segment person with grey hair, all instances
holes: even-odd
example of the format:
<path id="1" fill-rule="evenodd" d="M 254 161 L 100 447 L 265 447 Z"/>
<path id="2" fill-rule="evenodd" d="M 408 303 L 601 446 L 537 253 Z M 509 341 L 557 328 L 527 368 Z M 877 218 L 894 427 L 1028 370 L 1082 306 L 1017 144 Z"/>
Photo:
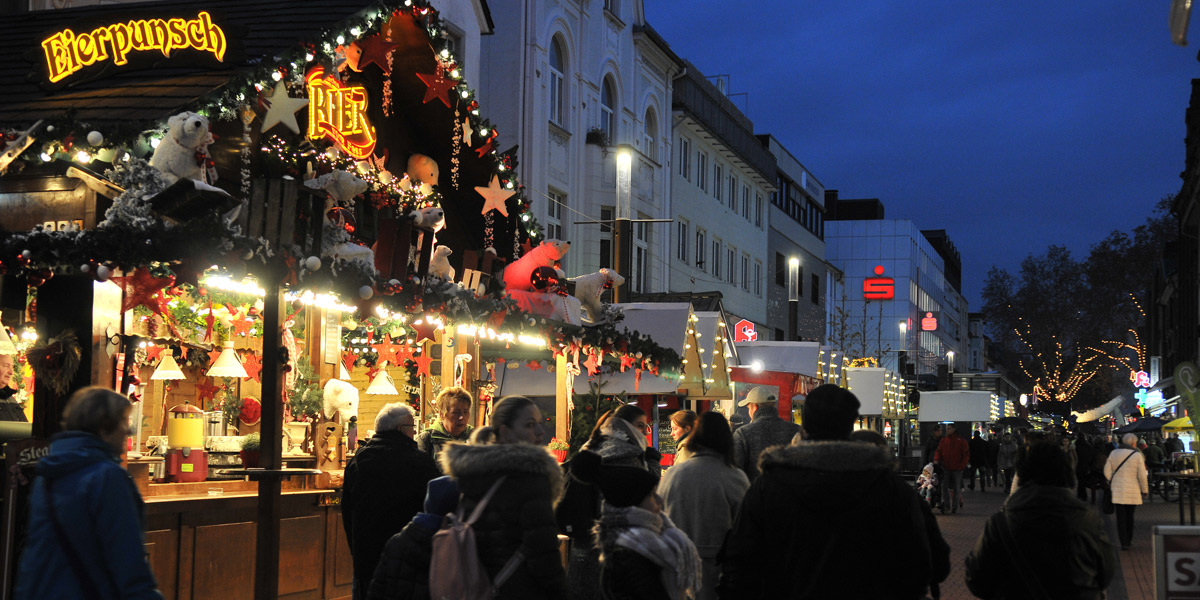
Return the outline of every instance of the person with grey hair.
<path id="1" fill-rule="evenodd" d="M 129 415 L 132 405 L 127 397 L 101 387 L 87 387 L 72 394 L 63 412 L 63 432 L 51 438 L 50 453 L 39 461 L 31 491 L 28 533 L 19 565 L 15 598 L 102 598 L 161 599 L 152 570 L 146 559 L 145 545 L 144 503 L 131 478 L 120 463 L 129 433 Z"/>
<path id="2" fill-rule="evenodd" d="M 354 600 L 365 598 L 381 554 L 389 539 L 404 528 L 423 507 L 427 483 L 441 474 L 430 455 L 420 451 L 414 438 L 416 417 L 412 408 L 402 403 L 390 403 L 381 408 L 375 419 L 375 434 L 360 447 L 345 469 L 342 500 L 343 522 L 354 565 L 354 587 L 352 593 Z"/>
<path id="3" fill-rule="evenodd" d="M 1143 497 L 1149 493 L 1148 476 L 1144 457 L 1140 451 L 1136 449 L 1137 435 L 1128 432 L 1121 439 L 1121 446 L 1110 453 L 1104 466 L 1104 475 L 1110 486 L 1116 515 L 1118 535 L 1122 550 L 1128 550 L 1132 544 L 1134 521 L 1134 512 L 1137 505 L 1141 505 Z"/>
<path id="4" fill-rule="evenodd" d="M 749 406 L 748 411 L 752 421 L 733 432 L 733 442 L 734 465 L 743 470 L 752 483 L 760 474 L 758 463 L 760 455 L 769 447 L 789 444 L 800 430 L 799 426 L 789 420 L 782 419 L 779 414 L 776 395 L 770 393 L 767 386 L 757 386 L 750 389 L 745 399 L 739 402 L 738 406 Z"/>

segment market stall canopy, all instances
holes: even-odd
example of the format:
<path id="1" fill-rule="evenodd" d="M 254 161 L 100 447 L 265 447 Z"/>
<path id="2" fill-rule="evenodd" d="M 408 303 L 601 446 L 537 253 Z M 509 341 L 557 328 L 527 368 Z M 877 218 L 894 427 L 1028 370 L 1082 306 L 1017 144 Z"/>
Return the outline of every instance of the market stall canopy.
<path id="1" fill-rule="evenodd" d="M 723 312 L 713 311 L 699 311 L 694 313 L 696 318 L 693 329 L 697 334 L 697 343 L 704 377 L 707 384 L 704 395 L 708 398 L 729 398 L 733 395 L 730 385 L 729 369 L 738 365 L 736 350 L 727 333 L 730 328 Z"/>
<path id="2" fill-rule="evenodd" d="M 932 392 L 922 392 L 918 421 L 925 421 L 988 422 L 992 421 L 993 393 L 985 391 L 936 391 Z"/>
<path id="3" fill-rule="evenodd" d="M 1114 433 L 1119 434 L 1142 432 L 1152 432 L 1160 430 L 1169 423 L 1156 417 L 1147 417 L 1114 430 Z"/>
<path id="4" fill-rule="evenodd" d="M 821 348 L 819 342 L 772 341 L 736 342 L 739 365 L 759 370 L 796 373 L 812 377 L 817 377 L 817 361 Z"/>
<path id="5" fill-rule="evenodd" d="M 1162 426 L 1162 431 L 1168 433 L 1176 433 L 1193 430 L 1193 424 L 1190 417 L 1184 416 L 1171 421 Z"/>

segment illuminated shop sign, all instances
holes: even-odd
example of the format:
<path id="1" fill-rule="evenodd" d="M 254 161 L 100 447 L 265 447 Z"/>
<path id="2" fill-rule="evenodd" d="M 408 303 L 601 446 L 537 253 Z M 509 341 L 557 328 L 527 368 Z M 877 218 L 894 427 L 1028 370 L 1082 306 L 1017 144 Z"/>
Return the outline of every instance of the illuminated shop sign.
<path id="1" fill-rule="evenodd" d="M 921 320 L 921 331 L 937 331 L 938 327 L 938 315 L 933 312 L 926 312 L 924 317 Z"/>
<path id="2" fill-rule="evenodd" d="M 748 320 L 742 319 L 734 325 L 735 337 L 734 342 L 749 342 L 756 341 L 758 338 L 754 323 Z"/>
<path id="3" fill-rule="evenodd" d="M 863 297 L 868 300 L 885 299 L 893 299 L 895 286 L 894 279 L 890 277 L 883 277 L 884 267 L 881 265 L 875 267 L 874 272 L 876 276 L 865 278 L 863 284 Z"/>
<path id="4" fill-rule="evenodd" d="M 170 57 L 174 51 L 188 49 L 209 53 L 219 61 L 224 61 L 227 46 L 226 35 L 221 27 L 213 23 L 211 15 L 206 11 L 200 11 L 195 19 L 173 18 L 141 19 L 97 27 L 87 32 L 76 32 L 70 29 L 64 29 L 44 39 L 41 44 L 50 83 L 57 83 L 89 66 L 108 62 L 119 67 L 129 62 L 131 52 L 160 51 L 164 57 Z"/>
<path id="5" fill-rule="evenodd" d="M 1143 388 L 1147 388 L 1151 387 L 1150 375 L 1145 371 L 1138 371 L 1131 374 L 1131 381 L 1135 387 Z"/>
<path id="6" fill-rule="evenodd" d="M 335 142 L 350 156 L 361 160 L 371 156 L 376 144 L 376 131 L 367 118 L 367 89 L 361 86 L 346 85 L 332 75 L 326 75 L 322 66 L 311 69 L 306 78 L 309 101 L 309 125 L 307 135 L 309 139 L 327 139 Z"/>

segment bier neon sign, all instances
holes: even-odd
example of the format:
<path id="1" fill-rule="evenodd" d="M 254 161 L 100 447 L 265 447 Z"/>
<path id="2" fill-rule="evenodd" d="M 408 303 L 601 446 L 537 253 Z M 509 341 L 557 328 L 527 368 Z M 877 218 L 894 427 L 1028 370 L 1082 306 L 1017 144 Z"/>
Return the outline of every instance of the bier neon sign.
<path id="1" fill-rule="evenodd" d="M 89 32 L 76 32 L 66 28 L 41 41 L 50 83 L 57 83 L 88 66 L 110 60 L 116 66 L 126 65 L 131 52 L 157 51 L 168 57 L 176 50 L 190 49 L 209 53 L 222 62 L 228 45 L 223 29 L 213 23 L 211 15 L 206 11 L 200 11 L 195 19 L 176 18 L 131 20 L 127 22 L 98 27 Z"/>
<path id="2" fill-rule="evenodd" d="M 309 125 L 307 135 L 309 139 L 328 139 L 335 142 L 350 156 L 359 159 L 370 157 L 376 145 L 376 129 L 367 121 L 367 90 L 361 86 L 347 86 L 334 76 L 325 74 L 324 68 L 317 66 L 305 76 L 309 98 Z"/>

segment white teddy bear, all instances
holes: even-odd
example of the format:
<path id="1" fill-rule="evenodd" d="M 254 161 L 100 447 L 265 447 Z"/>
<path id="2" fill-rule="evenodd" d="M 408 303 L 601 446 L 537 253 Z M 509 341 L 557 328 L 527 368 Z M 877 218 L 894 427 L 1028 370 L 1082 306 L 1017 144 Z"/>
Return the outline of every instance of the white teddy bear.
<path id="1" fill-rule="evenodd" d="M 445 224 L 444 210 L 439 207 L 426 207 L 411 212 L 407 215 L 413 219 L 416 225 L 422 227 L 432 229 L 435 233 L 444 228 Z"/>
<path id="2" fill-rule="evenodd" d="M 452 250 L 446 246 L 437 246 L 434 250 L 430 261 L 428 274 L 433 277 L 438 277 L 448 281 L 454 281 L 455 275 L 455 269 L 449 264 L 448 257 L 452 254 Z"/>
<path id="3" fill-rule="evenodd" d="M 215 171 L 211 182 L 207 176 L 208 145 L 214 141 L 210 131 L 208 119 L 200 114 L 184 112 L 168 118 L 168 130 L 151 157 L 149 164 L 162 172 L 164 179 L 169 186 L 180 179 L 193 179 L 208 183 L 215 183 Z"/>
<path id="4" fill-rule="evenodd" d="M 569 279 L 576 284 L 575 293 L 587 315 L 589 321 L 594 324 L 600 322 L 603 317 L 603 311 L 600 296 L 607 287 L 623 285 L 626 279 L 615 271 L 607 268 L 601 268 L 598 272 Z"/>
<path id="5" fill-rule="evenodd" d="M 368 186 L 366 181 L 351 173 L 340 170 L 336 170 L 304 182 L 304 185 L 310 188 L 324 190 L 329 196 L 333 203 L 340 205 L 352 204 L 353 198 L 367 190 Z M 327 209 L 332 208 L 332 204 L 327 203 Z"/>
<path id="6" fill-rule="evenodd" d="M 336 415 L 340 416 L 343 423 L 348 423 L 351 416 L 356 416 L 358 411 L 359 397 L 357 388 L 349 382 L 331 378 L 323 387 L 323 411 L 326 418 L 331 419 Z"/>
<path id="7" fill-rule="evenodd" d="M 559 240 L 545 240 L 538 246 L 519 258 L 504 269 L 503 278 L 506 289 L 511 291 L 516 290 L 528 291 L 533 289 L 531 281 L 531 275 L 536 268 L 542 266 L 548 266 L 552 267 L 563 258 L 570 248 L 571 242 Z"/>

